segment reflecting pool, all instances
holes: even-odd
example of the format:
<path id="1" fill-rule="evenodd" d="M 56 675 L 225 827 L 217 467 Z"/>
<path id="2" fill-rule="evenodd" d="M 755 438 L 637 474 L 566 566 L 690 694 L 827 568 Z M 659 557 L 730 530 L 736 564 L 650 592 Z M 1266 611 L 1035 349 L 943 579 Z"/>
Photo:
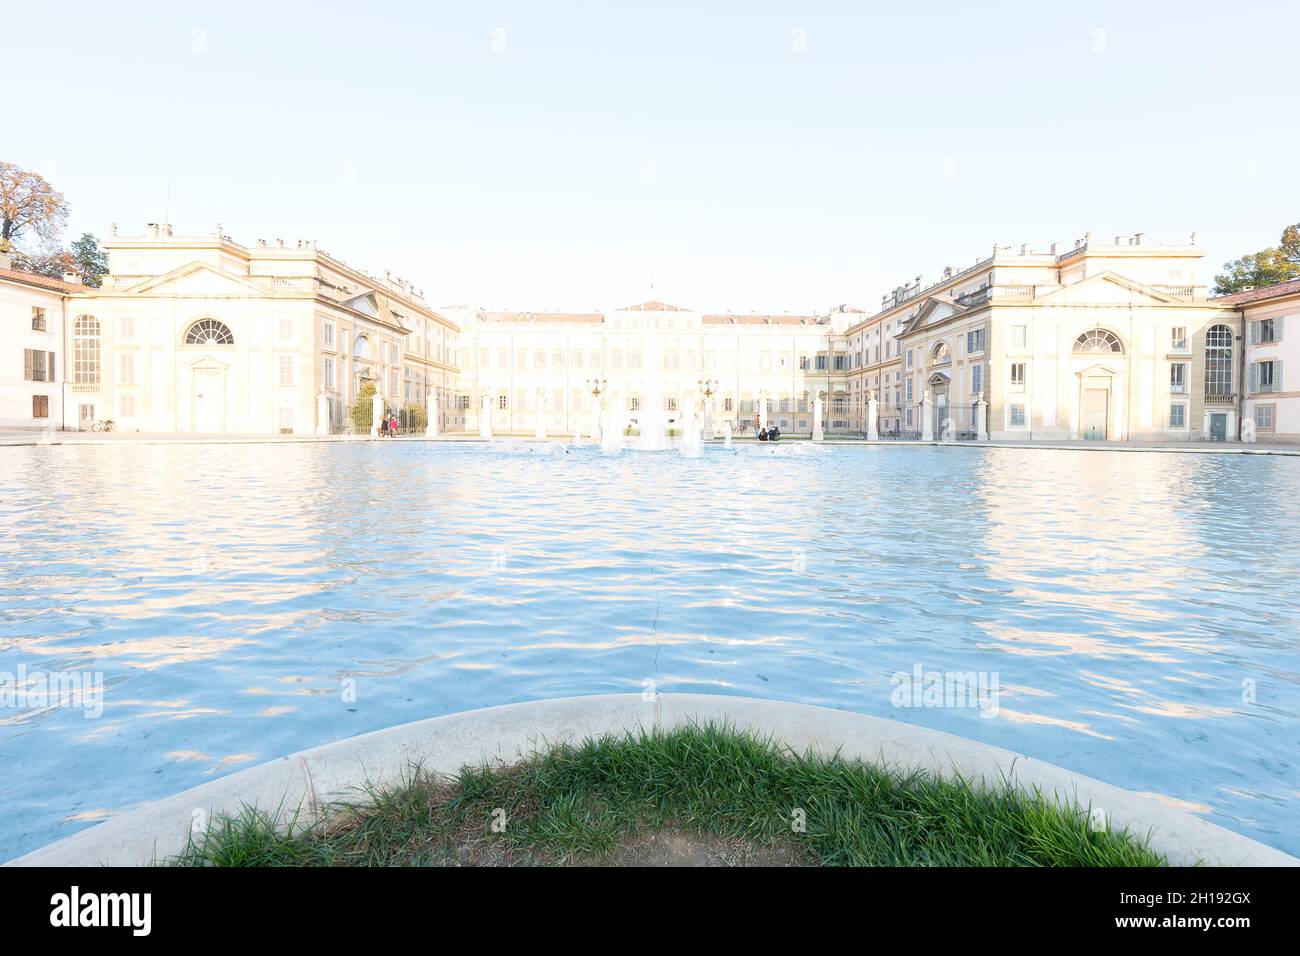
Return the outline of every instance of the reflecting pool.
<path id="1" fill-rule="evenodd" d="M 1161 799 L 1292 853 L 1300 853 L 1300 666 L 1297 587 L 1300 580 L 1300 458 L 956 447 L 829 447 L 795 443 L 707 448 L 702 458 L 508 442 L 486 445 L 395 442 L 302 444 L 133 444 L 0 448 L 0 673 L 0 861 L 126 809 L 291 751 L 412 720 L 489 705 L 583 694 L 657 690 L 735 694 L 816 704 L 900 719 L 1014 749 Z M 995 706 L 901 694 L 899 675 L 973 673 L 996 680 Z M 37 694 L 47 675 L 97 675 L 103 685 L 77 697 Z"/>

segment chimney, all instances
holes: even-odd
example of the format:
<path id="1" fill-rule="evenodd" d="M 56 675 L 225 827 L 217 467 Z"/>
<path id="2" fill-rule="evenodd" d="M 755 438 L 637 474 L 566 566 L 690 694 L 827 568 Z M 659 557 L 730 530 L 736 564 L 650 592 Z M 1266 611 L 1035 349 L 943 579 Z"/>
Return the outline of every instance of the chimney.
<path id="1" fill-rule="evenodd" d="M 172 224 L 162 224 L 163 235 L 166 237 L 173 237 L 173 228 Z"/>
<path id="2" fill-rule="evenodd" d="M 1050 253 L 1053 255 L 1058 255 L 1058 243 L 1053 242 L 1050 247 Z"/>
<path id="3" fill-rule="evenodd" d="M 147 223 L 145 236 L 150 238 L 157 237 L 159 233 L 159 226 L 155 223 Z"/>
<path id="4" fill-rule="evenodd" d="M 63 274 L 63 281 L 70 284 L 81 284 L 81 278 L 78 273 L 70 271 Z"/>
<path id="5" fill-rule="evenodd" d="M 1028 255 L 1029 247 L 1027 243 L 1022 243 L 1020 250 L 1020 255 L 1023 256 Z"/>

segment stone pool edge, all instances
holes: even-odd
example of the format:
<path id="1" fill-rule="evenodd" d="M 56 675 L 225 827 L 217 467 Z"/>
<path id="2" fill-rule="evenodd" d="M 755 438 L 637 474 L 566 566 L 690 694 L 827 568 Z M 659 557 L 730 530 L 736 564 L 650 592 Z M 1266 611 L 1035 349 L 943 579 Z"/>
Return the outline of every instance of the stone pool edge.
<path id="1" fill-rule="evenodd" d="M 192 821 L 236 814 L 245 804 L 268 810 L 298 811 L 314 823 L 329 803 L 358 797 L 360 786 L 397 784 L 415 763 L 432 772 L 454 774 L 461 766 L 500 761 L 511 762 L 546 746 L 640 728 L 670 729 L 694 722 L 725 722 L 773 737 L 799 751 L 808 750 L 995 783 L 1005 778 L 1103 810 L 1111 824 L 1149 837 L 1151 846 L 1175 865 L 1300 866 L 1300 859 L 1153 799 L 1005 749 L 897 721 L 816 706 L 739 697 L 673 693 L 648 700 L 637 694 L 599 695 L 510 704 L 420 720 L 312 748 L 238 772 L 126 812 L 8 862 L 6 866 L 143 866 L 182 852 Z"/>

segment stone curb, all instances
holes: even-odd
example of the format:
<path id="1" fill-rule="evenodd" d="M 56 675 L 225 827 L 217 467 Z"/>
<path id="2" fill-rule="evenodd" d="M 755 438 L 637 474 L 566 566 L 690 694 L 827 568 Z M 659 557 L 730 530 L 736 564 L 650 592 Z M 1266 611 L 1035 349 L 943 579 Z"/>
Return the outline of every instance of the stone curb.
<path id="1" fill-rule="evenodd" d="M 418 721 L 316 747 L 233 774 L 119 815 L 11 861 L 10 866 L 141 866 L 182 852 L 192 821 L 237 814 L 243 806 L 300 814 L 300 820 L 315 822 L 329 803 L 359 798 L 363 786 L 398 784 L 417 763 L 426 771 L 450 775 L 467 765 L 514 761 L 547 746 L 630 730 L 679 727 L 694 722 L 724 722 L 773 737 L 800 752 L 808 750 L 993 783 L 1006 779 L 1069 798 L 1105 814 L 1111 825 L 1148 837 L 1152 848 L 1177 865 L 1297 866 L 1299 859 L 1152 799 L 1004 749 L 896 721 L 814 706 L 717 695 L 668 694 L 649 700 L 632 694 L 579 697 L 499 706 Z"/>

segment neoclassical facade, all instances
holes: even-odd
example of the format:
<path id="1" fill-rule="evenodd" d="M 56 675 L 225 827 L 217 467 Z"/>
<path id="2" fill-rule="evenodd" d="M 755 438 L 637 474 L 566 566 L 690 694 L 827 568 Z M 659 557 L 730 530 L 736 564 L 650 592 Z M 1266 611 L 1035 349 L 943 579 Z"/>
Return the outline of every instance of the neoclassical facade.
<path id="1" fill-rule="evenodd" d="M 926 286 L 920 277 L 886 297 L 878 313 L 846 331 L 853 365 L 849 384 L 855 410 L 876 396 L 880 433 L 902 437 L 969 438 L 986 433 L 993 440 L 1138 440 L 1175 441 L 1236 438 L 1241 402 L 1241 315 L 1230 303 L 1207 299 L 1196 272 L 1203 253 L 1195 243 L 1159 246 L 1140 234 L 1101 244 L 1089 234 L 1069 248 L 1044 251 L 1000 246 L 966 269 L 946 269 L 939 281 Z"/>
<path id="2" fill-rule="evenodd" d="M 100 290 L 86 290 L 71 303 L 67 327 L 68 395 L 63 421 L 68 428 L 99 418 L 113 418 L 121 431 L 194 433 L 309 434 L 349 430 L 356 394 L 369 382 L 381 394 L 385 408 L 422 407 L 430 389 L 446 403 L 455 380 L 453 353 L 458 328 L 428 306 L 412 284 L 390 277 L 379 280 L 328 255 L 307 239 L 240 245 L 217 229 L 207 236 L 176 236 L 170 225 L 149 225 L 141 236 L 112 235 L 105 243 L 111 270 Z"/>
<path id="3" fill-rule="evenodd" d="M 70 300 L 86 290 L 79 282 L 53 279 L 14 270 L 9 256 L 0 254 L 0 352 L 3 356 L 0 372 L 0 430 L 58 430 L 63 423 L 65 386 L 64 337 Z"/>
<path id="4" fill-rule="evenodd" d="M 547 434 L 591 433 L 594 405 L 613 411 L 621 427 L 636 428 L 643 403 L 654 395 L 671 427 L 679 414 L 691 410 L 706 412 L 719 428 L 725 419 L 747 429 L 759 415 L 788 432 L 811 432 L 813 400 L 845 399 L 846 354 L 842 333 L 854 316 L 848 309 L 824 315 L 707 314 L 656 300 L 604 312 L 586 313 L 525 312 L 503 313 L 462 307 L 445 311 L 462 327 L 458 347 L 460 374 L 456 403 L 461 428 L 479 431 L 484 407 L 489 410 L 493 434 L 535 434 L 541 418 Z"/>
<path id="5" fill-rule="evenodd" d="M 1246 396 L 1245 417 L 1253 424 L 1257 441 L 1300 443 L 1300 279 L 1267 287 L 1248 290 L 1215 301 L 1238 309 L 1244 322 Z"/>

